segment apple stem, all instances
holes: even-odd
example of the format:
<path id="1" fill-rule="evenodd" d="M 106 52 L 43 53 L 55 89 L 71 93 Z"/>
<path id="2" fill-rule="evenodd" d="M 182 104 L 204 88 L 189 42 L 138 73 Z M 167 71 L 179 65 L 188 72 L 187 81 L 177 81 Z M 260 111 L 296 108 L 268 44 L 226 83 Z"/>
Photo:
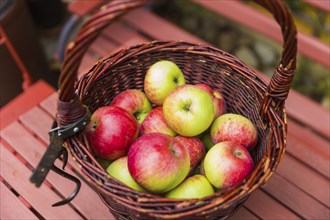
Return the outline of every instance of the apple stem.
<path id="1" fill-rule="evenodd" d="M 234 154 L 238 157 L 240 157 L 242 154 L 240 151 L 236 150 L 235 149 Z"/>
<path id="2" fill-rule="evenodd" d="M 186 111 L 189 111 L 190 109 L 190 105 L 185 105 L 183 109 Z"/>
<path id="3" fill-rule="evenodd" d="M 92 129 L 95 130 L 96 130 L 97 126 L 98 126 L 98 122 L 96 120 L 92 125 Z"/>

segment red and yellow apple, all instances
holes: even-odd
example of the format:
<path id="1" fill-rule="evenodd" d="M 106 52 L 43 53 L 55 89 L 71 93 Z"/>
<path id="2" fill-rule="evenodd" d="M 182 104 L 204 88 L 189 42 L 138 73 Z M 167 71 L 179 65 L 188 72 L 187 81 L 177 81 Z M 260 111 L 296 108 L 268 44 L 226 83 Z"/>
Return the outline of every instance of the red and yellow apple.
<path id="1" fill-rule="evenodd" d="M 214 111 L 213 102 L 210 94 L 204 90 L 196 86 L 192 85 L 183 85 L 174 89 L 165 99 L 163 106 L 163 111 L 164 117 L 167 123 L 174 131 L 183 136 L 192 137 L 200 134 L 206 130 L 211 124 L 213 120 L 214 116 Z"/>
<path id="2" fill-rule="evenodd" d="M 175 136 L 177 135 L 175 131 L 172 130 L 168 125 L 163 115 L 163 110 L 161 106 L 160 106 L 151 110 L 145 118 L 143 122 L 140 127 L 140 134 L 142 135 L 152 133 L 161 133 L 169 135 L 174 137 Z"/>
<path id="3" fill-rule="evenodd" d="M 182 182 L 186 178 L 190 168 L 189 155 L 186 149 L 179 141 L 168 135 L 159 133 L 151 133 L 139 137 L 131 146 L 128 153 L 128 168 L 131 175 L 136 182 L 148 191 L 155 193 L 164 193 L 174 188 Z"/>
<path id="4" fill-rule="evenodd" d="M 245 179 L 253 172 L 254 168 L 254 163 L 247 149 L 238 144 L 234 142 L 220 142 L 211 148 L 207 153 L 203 162 L 203 167 L 205 175 L 212 185 L 217 188 L 222 189 L 227 189 L 236 185 L 240 183 Z"/>
<path id="5" fill-rule="evenodd" d="M 150 102 L 144 92 L 141 91 L 136 89 L 129 89 L 121 92 L 114 97 L 111 103 L 112 106 L 115 106 L 120 107 L 126 110 L 134 116 L 140 124 L 141 124 L 144 119 L 149 112 L 151 111 L 152 107 L 151 103 Z"/>
<path id="6" fill-rule="evenodd" d="M 217 143 L 225 141 L 232 141 L 237 143 L 241 145 L 249 150 L 256 146 L 258 139 L 258 135 L 257 130 L 252 122 L 247 118 L 241 115 L 237 114 L 228 113 L 221 116 L 214 121 L 211 127 L 210 136 L 211 134 L 211 139 L 213 143 Z"/>
<path id="7" fill-rule="evenodd" d="M 95 156 L 105 159 L 110 160 L 114 160 L 121 157 L 126 155 L 130 146 L 134 141 L 137 137 L 139 132 L 139 127 L 138 123 L 134 117 L 130 113 L 123 109 L 119 107 L 111 106 L 106 106 L 98 109 L 92 114 L 90 123 L 86 126 L 87 136 L 90 143 L 91 149 Z"/>
<path id="8" fill-rule="evenodd" d="M 173 89 L 181 85 L 185 85 L 185 79 L 183 74 L 179 67 L 174 63 L 170 61 L 166 60 L 162 60 L 155 63 L 149 68 L 146 74 L 144 81 L 144 90 L 147 96 L 151 102 L 157 105 L 162 105 L 165 98 Z"/>

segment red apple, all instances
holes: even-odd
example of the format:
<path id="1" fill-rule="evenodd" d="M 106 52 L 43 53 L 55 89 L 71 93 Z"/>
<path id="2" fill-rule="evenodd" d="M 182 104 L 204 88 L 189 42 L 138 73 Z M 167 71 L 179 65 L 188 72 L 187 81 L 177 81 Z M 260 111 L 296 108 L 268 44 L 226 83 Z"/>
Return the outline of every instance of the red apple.
<path id="1" fill-rule="evenodd" d="M 249 150 L 253 148 L 257 144 L 258 136 L 257 130 L 251 121 L 247 118 L 238 114 L 234 114 L 228 113 L 221 116 L 214 121 L 211 127 L 211 131 L 210 133 L 212 142 L 217 143 L 225 141 L 232 141 L 237 143 L 241 145 Z"/>
<path id="2" fill-rule="evenodd" d="M 207 153 L 203 163 L 204 167 L 204 171 L 207 178 L 214 187 L 221 189 L 227 189 L 236 185 L 240 183 L 250 175 L 254 169 L 254 164 L 252 159 L 249 153 L 245 148 L 238 144 L 234 142 L 221 142 L 212 147 Z"/>
<path id="3" fill-rule="evenodd" d="M 121 92 L 114 97 L 111 103 L 112 106 L 115 106 L 120 107 L 126 110 L 134 116 L 140 124 L 141 124 L 144 119 L 149 112 L 152 108 L 151 104 L 144 92 L 141 91 L 136 89 L 129 89 Z"/>
<path id="4" fill-rule="evenodd" d="M 219 116 L 225 114 L 226 112 L 226 103 L 224 98 L 223 95 L 219 92 L 211 88 L 209 85 L 205 84 L 197 84 L 195 85 L 203 89 L 209 93 L 212 97 L 212 99 L 214 107 L 214 111 L 215 115 L 214 114 L 214 119 L 218 118 Z"/>
<path id="5" fill-rule="evenodd" d="M 111 106 L 106 106 L 96 110 L 91 116 L 91 120 L 86 129 L 88 138 L 91 145 L 91 149 L 94 154 L 98 157 L 109 160 L 114 160 L 121 157 L 126 155 L 130 146 L 138 136 L 139 128 L 138 122 L 136 120 L 130 113 L 123 109 L 119 107 Z"/>
<path id="6" fill-rule="evenodd" d="M 192 173 L 192 172 L 198 163 L 204 158 L 205 154 L 205 149 L 204 145 L 202 141 L 196 137 L 190 137 L 178 136 L 174 138 L 179 141 L 187 150 L 189 154 L 190 160 L 190 173 Z"/>
<path id="7" fill-rule="evenodd" d="M 133 143 L 128 152 L 128 168 L 131 175 L 136 182 L 144 188 L 153 193 L 164 193 L 174 188 L 182 182 L 186 177 L 189 171 L 190 165 L 188 152 L 180 142 L 172 137 L 165 134 L 157 133 L 150 133 L 152 134 L 147 134 L 140 137 Z"/>
<path id="8" fill-rule="evenodd" d="M 143 122 L 140 127 L 140 132 L 142 135 L 152 133 L 161 133 L 169 135 L 174 137 L 175 135 L 176 137 L 176 132 L 171 129 L 168 125 L 164 118 L 163 114 L 163 110 L 161 106 L 159 107 L 157 107 L 150 111 L 148 115 L 145 118 Z"/>

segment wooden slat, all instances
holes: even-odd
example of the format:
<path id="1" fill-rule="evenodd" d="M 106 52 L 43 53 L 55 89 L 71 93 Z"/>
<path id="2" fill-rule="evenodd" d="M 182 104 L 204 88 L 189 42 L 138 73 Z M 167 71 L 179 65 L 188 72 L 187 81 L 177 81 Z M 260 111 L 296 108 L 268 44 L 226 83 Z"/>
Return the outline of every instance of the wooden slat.
<path id="1" fill-rule="evenodd" d="M 253 213 L 257 213 L 260 218 L 265 219 L 279 219 L 300 219 L 300 218 L 275 200 L 260 190 L 256 190 L 258 191 L 253 192 L 245 204 Z"/>
<path id="2" fill-rule="evenodd" d="M 330 184 L 329 179 L 326 178 L 317 173 L 313 170 L 309 168 L 304 164 L 298 161 L 288 154 L 286 154 L 282 160 L 277 170 L 278 175 L 279 174 L 301 189 L 305 192 L 324 204 L 330 208 L 330 187 L 329 189 Z"/>
<path id="3" fill-rule="evenodd" d="M 50 204 L 48 203 L 49 199 L 57 201 L 62 199 L 53 191 L 45 185 L 43 185 L 37 190 L 28 180 L 30 176 L 31 171 L 25 166 L 12 154 L 4 147 L 1 147 L 1 152 L 0 156 L 1 160 L 1 174 L 4 179 L 33 207 L 37 208 L 38 212 L 46 219 L 81 219 L 81 216 L 76 212 L 69 206 L 55 207 L 52 208 Z"/>
<path id="4" fill-rule="evenodd" d="M 275 173 L 268 182 L 264 190 L 286 206 L 291 210 L 298 214 L 303 218 L 308 219 L 329 219 L 330 217 L 329 215 L 330 211 L 327 207 L 308 195 L 303 191 L 298 188 L 293 184 L 289 182 L 279 175 L 280 174 Z M 319 187 L 316 184 L 315 187 Z"/>
<path id="5" fill-rule="evenodd" d="M 35 139 L 31 133 L 30 133 L 18 123 L 16 122 L 7 127 L 3 132 L 2 137 L 8 143 L 34 167 L 36 167 L 40 160 L 43 154 L 46 149 L 40 142 Z M 108 209 L 102 202 L 97 195 L 86 183 L 82 181 L 81 189 L 79 193 L 75 199 L 71 202 L 83 215 L 89 219 L 109 219 L 113 218 Z M 70 195 L 75 186 L 72 182 L 61 177 L 57 174 L 53 172 L 50 172 L 47 179 L 60 193 L 66 197 Z M 72 171 L 70 165 L 65 170 L 70 174 L 76 176 Z M 57 161 L 56 165 L 61 168 L 62 163 L 59 161 Z M 50 205 L 55 202 L 52 198 L 48 203 Z M 36 187 L 34 190 L 38 193 L 40 192 Z M 33 146 L 33 148 L 28 148 L 24 146 Z M 93 203 L 89 202 L 93 200 Z"/>
<path id="6" fill-rule="evenodd" d="M 106 36 L 102 35 L 90 46 L 90 50 L 92 51 L 96 54 L 100 56 L 100 58 L 106 57 L 110 55 L 113 51 L 114 53 L 115 48 L 117 48 L 117 45 L 109 40 Z"/>
<path id="7" fill-rule="evenodd" d="M 49 142 L 49 137 L 48 132 L 51 128 L 51 126 L 53 122 L 53 118 L 46 114 L 43 110 L 38 107 L 35 107 L 30 110 L 20 117 L 20 121 L 29 129 L 39 137 L 46 143 L 48 144 Z"/>
<path id="8" fill-rule="evenodd" d="M 14 121 L 22 114 L 31 108 L 36 105 L 41 101 L 54 92 L 54 89 L 44 81 L 40 80 L 35 83 L 25 91 L 10 102 L 2 108 L 0 110 L 0 127 L 1 129 L 5 127 L 9 124 Z"/>
<path id="9" fill-rule="evenodd" d="M 9 190 L 1 181 L 0 183 L 0 202 L 1 200 L 0 207 L 0 219 L 4 219 L 2 220 L 9 219 L 38 219 L 38 217 L 34 215 L 32 211 L 25 206 L 14 193 Z M 0 148 L 4 148 L 4 146 L 0 144 Z"/>
<path id="10" fill-rule="evenodd" d="M 201 42 L 201 39 L 191 34 L 189 34 L 176 26 L 155 15 L 149 11 L 142 9 L 136 9 L 123 17 L 123 19 L 136 27 L 141 31 L 149 35 L 151 39 L 166 40 L 185 40 L 193 42 Z"/>
<path id="11" fill-rule="evenodd" d="M 295 91 L 291 90 L 289 94 L 288 98 L 286 102 L 286 106 L 287 112 L 290 117 L 307 125 L 311 128 L 325 137 L 330 141 L 330 111 L 318 103 Z"/>
<path id="12" fill-rule="evenodd" d="M 316 170 L 325 176 L 329 178 L 330 173 L 329 160 L 330 162 L 329 142 L 316 135 L 307 128 L 299 125 L 290 120 L 288 123 L 288 129 L 287 152 L 290 154 Z"/>
<path id="13" fill-rule="evenodd" d="M 328 12 L 330 12 L 330 1 L 328 0 L 304 0 L 305 2 L 322 10 Z"/>
<path id="14" fill-rule="evenodd" d="M 48 113 L 54 117 L 55 117 L 55 114 L 57 110 L 57 106 L 58 94 L 59 93 L 55 92 L 49 96 L 41 102 L 39 103 L 40 107 L 46 110 L 47 110 Z"/>
<path id="15" fill-rule="evenodd" d="M 88 53 L 85 55 L 87 62 L 94 63 L 97 61 L 96 57 L 99 57 L 99 59 L 107 57 L 118 50 L 124 48 L 141 43 L 146 42 L 146 38 L 143 37 L 128 28 L 117 22 L 108 27 L 101 35 L 91 46 Z M 92 54 L 95 57 L 91 57 Z"/>
<path id="16" fill-rule="evenodd" d="M 267 16 L 264 14 L 259 12 L 255 9 L 245 4 L 238 1 L 221 1 L 199 0 L 194 0 L 194 2 L 198 3 L 206 8 L 226 17 L 236 22 L 254 30 L 278 42 L 282 43 L 282 38 L 279 25 L 275 21 L 272 17 Z M 329 45 L 327 45 L 316 38 L 300 32 L 298 32 L 298 52 L 308 57 L 313 60 L 326 66 L 326 67 L 330 67 L 330 63 L 329 56 L 330 56 Z"/>
<path id="17" fill-rule="evenodd" d="M 258 217 L 249 211 L 243 206 L 243 207 L 238 210 L 233 216 L 228 219 L 230 220 L 257 220 L 260 218 Z"/>
<path id="18" fill-rule="evenodd" d="M 148 39 L 129 27 L 125 26 L 125 24 L 118 22 L 116 22 L 109 27 L 104 30 L 104 34 L 109 40 L 113 40 L 115 42 L 119 45 L 125 45 L 126 43 L 132 39 L 138 39 L 142 42 L 140 43 L 145 42 L 150 40 Z"/>
<path id="19" fill-rule="evenodd" d="M 90 52 L 91 51 L 87 51 L 87 52 L 83 58 L 78 70 L 78 78 L 83 74 L 87 73 L 93 65 L 97 62 L 97 58 L 93 56 Z"/>
<path id="20" fill-rule="evenodd" d="M 91 12 L 96 9 L 100 6 L 106 2 L 106 0 L 95 0 L 91 1 L 81 0 L 76 0 L 68 5 L 68 9 L 70 12 L 79 16 L 83 16 L 87 15 Z"/>

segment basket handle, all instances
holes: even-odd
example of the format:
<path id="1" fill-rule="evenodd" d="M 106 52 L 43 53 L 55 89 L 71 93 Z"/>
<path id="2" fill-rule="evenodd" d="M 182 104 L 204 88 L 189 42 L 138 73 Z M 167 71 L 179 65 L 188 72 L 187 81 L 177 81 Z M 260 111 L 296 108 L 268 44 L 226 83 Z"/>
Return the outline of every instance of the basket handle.
<path id="1" fill-rule="evenodd" d="M 76 96 L 74 88 L 77 78 L 79 66 L 85 53 L 94 40 L 99 36 L 103 29 L 104 29 L 118 18 L 133 9 L 146 4 L 149 0 L 111 0 L 109 3 L 103 6 L 85 22 L 72 42 L 67 47 L 65 53 L 58 84 L 58 92 L 57 121 L 60 126 L 72 124 L 84 115 L 84 109 L 78 97 Z"/>
<path id="2" fill-rule="evenodd" d="M 270 12 L 281 28 L 283 39 L 283 49 L 281 59 L 274 72 L 267 89 L 260 111 L 262 120 L 264 119 L 267 112 L 270 106 L 282 108 L 288 96 L 293 78 L 295 73 L 296 67 L 297 45 L 297 30 L 291 13 L 284 1 L 280 0 L 254 0 L 259 4 L 265 8 Z"/>
<path id="3" fill-rule="evenodd" d="M 84 54 L 90 45 L 99 35 L 103 29 L 125 13 L 133 9 L 144 5 L 151 0 L 113 0 L 103 7 L 86 21 L 73 41 L 67 47 L 64 61 L 59 79 L 59 92 L 58 114 L 59 124 L 63 125 L 72 123 L 84 114 L 82 106 L 75 94 L 74 88 L 77 77 L 78 68 L 80 64 Z M 270 106 L 282 106 L 287 98 L 295 72 L 297 47 L 296 30 L 290 11 L 282 0 L 254 0 L 259 4 L 272 13 L 275 19 L 281 28 L 284 44 L 281 60 L 274 72 L 267 89 L 261 109 L 262 119 Z"/>

